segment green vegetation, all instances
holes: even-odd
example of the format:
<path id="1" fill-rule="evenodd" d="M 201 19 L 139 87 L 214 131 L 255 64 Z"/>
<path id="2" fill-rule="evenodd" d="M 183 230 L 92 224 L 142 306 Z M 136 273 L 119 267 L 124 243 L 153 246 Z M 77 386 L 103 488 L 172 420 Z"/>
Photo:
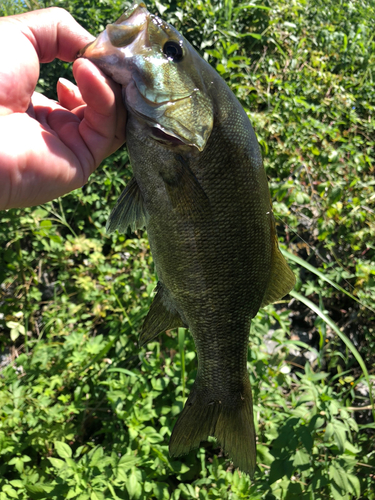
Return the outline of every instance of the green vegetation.
<path id="1" fill-rule="evenodd" d="M 375 169 L 374 165 L 375 93 L 375 8 L 370 0 L 256 0 L 250 4 L 227 1 L 179 0 L 161 3 L 156 0 L 149 6 L 181 30 L 228 82 L 250 116 L 263 150 L 281 241 L 298 280 L 291 298 L 260 311 L 252 324 L 249 355 L 249 372 L 253 388 L 258 440 L 258 468 L 254 481 L 232 469 L 214 440 L 179 460 L 168 457 L 168 440 L 176 418 L 196 374 L 194 343 L 186 330 L 170 331 L 140 350 L 137 343 L 140 326 L 150 304 L 156 283 L 146 234 L 106 235 L 104 229 L 110 210 L 131 174 L 125 149 L 106 160 L 84 188 L 45 206 L 1 212 L 0 267 L 0 499 L 109 499 L 252 499 L 375 499 L 375 426 L 369 388 L 375 382 Z M 58 5 L 68 9 L 94 35 L 122 14 L 125 5 L 116 0 L 76 0 L 17 2 L 5 0 L 0 5 L 0 13 L 6 16 L 26 8 Z M 58 76 L 71 77 L 69 64 L 57 62 L 42 67 L 39 89 L 52 97 Z"/>

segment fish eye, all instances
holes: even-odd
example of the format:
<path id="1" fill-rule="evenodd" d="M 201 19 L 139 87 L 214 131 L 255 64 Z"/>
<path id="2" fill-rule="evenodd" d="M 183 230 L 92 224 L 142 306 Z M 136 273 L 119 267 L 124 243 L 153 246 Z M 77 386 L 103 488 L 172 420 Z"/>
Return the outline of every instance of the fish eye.
<path id="1" fill-rule="evenodd" d="M 167 57 L 175 62 L 179 61 L 182 59 L 183 55 L 183 50 L 180 44 L 174 41 L 168 41 L 164 44 L 163 48 L 163 52 L 165 55 Z"/>

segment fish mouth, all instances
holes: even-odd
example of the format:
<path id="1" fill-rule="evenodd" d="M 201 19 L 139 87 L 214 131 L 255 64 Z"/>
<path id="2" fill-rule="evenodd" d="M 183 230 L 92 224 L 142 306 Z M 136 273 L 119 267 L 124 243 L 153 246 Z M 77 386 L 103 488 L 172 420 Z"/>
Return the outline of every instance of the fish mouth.
<path id="1" fill-rule="evenodd" d="M 151 128 L 151 136 L 163 144 L 194 146 L 201 152 L 205 146 L 212 128 L 212 111 L 210 101 L 201 90 L 205 88 L 198 76 L 194 79 L 189 76 L 189 56 L 191 59 L 191 47 L 174 28 L 154 15 L 150 14 L 144 3 L 132 5 L 115 23 L 109 25 L 94 41 L 82 49 L 79 56 L 91 61 L 107 75 L 123 87 L 123 97 L 126 108 Z M 175 60 L 165 49 L 167 41 L 178 45 L 186 57 Z M 208 120 L 208 125 L 202 122 L 203 118 Z"/>
<path id="2" fill-rule="evenodd" d="M 163 127 L 158 121 L 156 115 L 153 119 L 151 112 L 143 112 L 135 106 L 132 106 L 128 99 L 127 101 L 128 106 L 135 115 L 148 126 L 151 137 L 158 142 L 172 146 L 192 146 L 192 143 L 181 135 L 169 128 Z M 140 95 L 146 104 L 156 111 L 160 108 L 163 108 L 171 103 L 169 100 L 162 103 L 150 101 L 139 92 Z M 182 101 L 187 98 L 184 98 L 177 101 Z"/>
<path id="3" fill-rule="evenodd" d="M 150 128 L 150 135 L 154 140 L 158 142 L 169 146 L 173 146 L 177 147 L 190 145 L 177 136 L 173 135 L 169 132 L 165 132 L 158 124 L 156 124 Z"/>
<path id="4" fill-rule="evenodd" d="M 104 65 L 103 61 L 116 58 L 119 59 L 121 53 L 123 59 L 133 56 L 139 47 L 147 45 L 147 40 L 145 40 L 151 15 L 148 11 L 145 4 L 142 2 L 132 6 L 114 23 L 107 25 L 105 30 L 92 42 L 83 47 L 77 54 L 77 58 L 86 58 L 93 62 L 100 67 Z"/>
<path id="5" fill-rule="evenodd" d="M 124 47 L 131 44 L 137 37 L 141 31 L 147 31 L 149 21 L 151 16 L 147 9 L 146 5 L 142 2 L 138 4 L 135 4 L 124 13 L 115 23 L 107 25 L 106 30 L 107 30 L 109 39 L 114 47 Z"/>
<path id="6" fill-rule="evenodd" d="M 154 68 L 156 79 L 162 79 L 163 68 L 169 63 L 163 54 L 154 57 L 151 48 L 156 31 L 160 30 L 166 33 L 168 29 L 163 21 L 148 11 L 144 3 L 132 5 L 114 24 L 108 24 L 105 30 L 93 41 L 80 50 L 78 57 L 82 57 L 91 61 L 116 82 L 124 86 L 129 84 L 133 79 L 139 92 L 148 103 L 157 105 L 172 102 L 191 97 L 192 89 L 187 90 L 171 95 L 170 87 L 164 92 L 159 87 L 156 91 L 147 73 L 150 67 Z M 140 65 L 135 60 L 138 55 L 144 59 L 144 64 Z"/>

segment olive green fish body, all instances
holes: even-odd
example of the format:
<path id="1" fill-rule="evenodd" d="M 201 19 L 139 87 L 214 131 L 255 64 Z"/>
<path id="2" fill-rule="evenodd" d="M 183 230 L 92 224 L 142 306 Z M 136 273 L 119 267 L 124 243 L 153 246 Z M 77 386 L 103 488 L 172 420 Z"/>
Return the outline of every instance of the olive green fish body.
<path id="1" fill-rule="evenodd" d="M 126 29 L 125 35 L 113 24 L 117 45 L 123 43 L 123 38 L 137 44 L 137 26 L 143 41 L 123 59 L 118 56 L 117 66 L 113 70 L 102 55 L 85 54 L 125 86 L 124 95 L 129 115 L 127 125 L 127 140 L 134 178 L 118 201 L 109 221 L 109 230 L 146 225 L 159 282 L 156 296 L 141 331 L 141 344 L 148 342 L 161 332 L 179 326 L 188 326 L 194 339 L 198 357 L 198 369 L 196 381 L 171 436 L 170 453 L 178 456 L 196 447 L 211 434 L 215 436 L 241 470 L 252 474 L 255 467 L 255 440 L 251 390 L 247 368 L 247 358 L 250 323 L 260 307 L 286 294 L 294 284 L 294 278 L 278 249 L 269 192 L 258 143 L 246 113 L 225 83 L 178 32 L 158 18 L 151 16 L 142 4 L 123 16 Z M 162 52 L 169 54 L 177 49 L 177 56 L 165 63 Z M 183 58 L 178 59 L 179 47 L 183 48 Z M 125 66 L 121 75 L 118 65 Z M 114 36 L 107 28 L 109 39 Z"/>

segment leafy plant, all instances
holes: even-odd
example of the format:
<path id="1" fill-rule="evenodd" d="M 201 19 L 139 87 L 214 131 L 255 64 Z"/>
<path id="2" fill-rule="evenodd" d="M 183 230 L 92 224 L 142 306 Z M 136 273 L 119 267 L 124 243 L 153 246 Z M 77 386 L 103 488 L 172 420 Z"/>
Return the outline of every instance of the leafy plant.
<path id="1" fill-rule="evenodd" d="M 138 333 L 153 296 L 156 281 L 146 233 L 107 236 L 104 229 L 109 212 L 132 173 L 125 149 L 109 157 L 83 188 L 45 206 L 1 212 L 0 254 L 0 500 L 10 499 L 232 499 L 375 499 L 375 426 L 373 418 L 374 356 L 375 349 L 374 310 L 375 274 L 374 219 L 374 6 L 370 1 L 338 2 L 277 0 L 247 3 L 224 1 L 152 1 L 148 8 L 176 25 L 228 82 L 251 118 L 263 150 L 282 247 L 297 276 L 296 290 L 285 300 L 259 312 L 252 322 L 248 367 L 253 389 L 258 441 L 258 468 L 253 482 L 230 465 L 213 439 L 179 460 L 168 457 L 169 436 L 196 374 L 195 347 L 188 330 L 171 331 L 139 350 Z M 55 4 L 69 10 L 80 23 L 95 35 L 124 12 L 123 2 L 108 0 L 97 5 L 85 0 L 0 3 L 2 16 Z M 69 64 L 58 61 L 42 66 L 39 90 L 53 97 L 58 76 L 72 78 Z"/>

